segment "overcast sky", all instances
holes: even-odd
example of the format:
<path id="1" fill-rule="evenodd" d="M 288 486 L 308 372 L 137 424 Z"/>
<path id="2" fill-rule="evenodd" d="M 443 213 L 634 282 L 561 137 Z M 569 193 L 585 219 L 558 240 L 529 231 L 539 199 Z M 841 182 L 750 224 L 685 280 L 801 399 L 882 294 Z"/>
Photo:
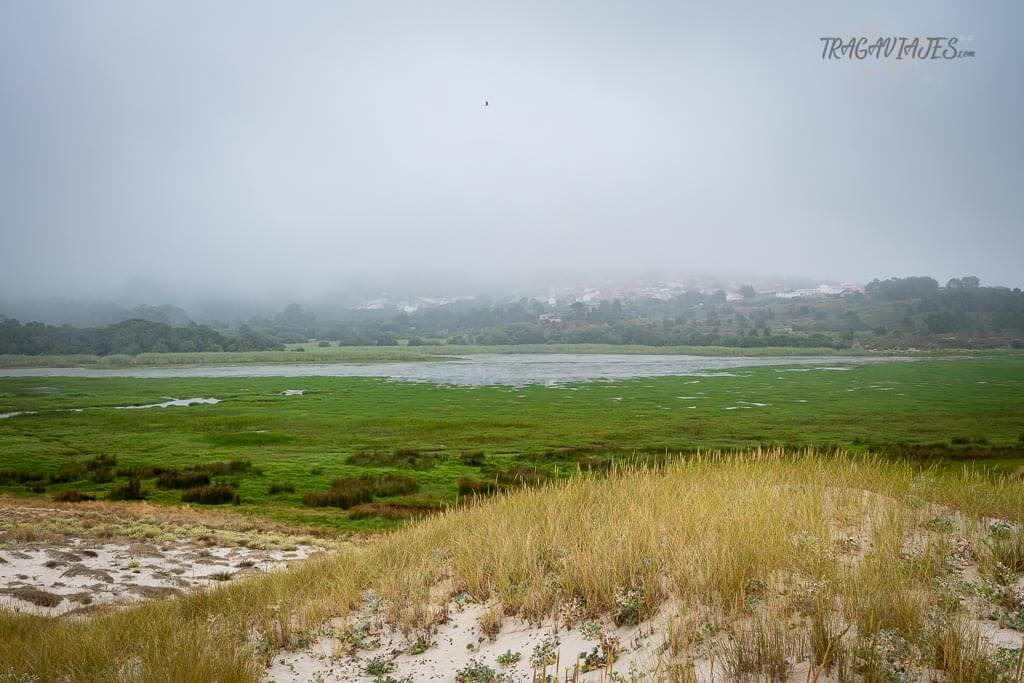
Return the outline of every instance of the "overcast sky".
<path id="1" fill-rule="evenodd" d="M 1023 3 L 1012 0 L 906 2 L 804 3 L 544 2 L 189 2 L 12 0 L 0 3 L 0 286 L 3 294 L 99 295 L 133 282 L 181 283 L 189 289 L 257 292 L 325 288 L 360 277 L 514 278 L 564 266 L 581 273 L 662 268 L 685 271 L 796 275 L 860 281 L 893 275 L 979 275 L 988 284 L 1024 285 L 1024 86 Z M 974 58 L 920 62 L 822 61 L 821 36 L 958 36 Z"/>

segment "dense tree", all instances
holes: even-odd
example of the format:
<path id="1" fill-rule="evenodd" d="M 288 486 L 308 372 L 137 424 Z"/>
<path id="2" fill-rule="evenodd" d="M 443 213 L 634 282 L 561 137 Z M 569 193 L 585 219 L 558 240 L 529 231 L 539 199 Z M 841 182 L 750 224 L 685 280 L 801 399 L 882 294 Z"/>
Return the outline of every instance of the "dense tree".
<path id="1" fill-rule="evenodd" d="M 932 295 L 938 291 L 938 282 L 933 278 L 926 276 L 922 277 L 892 278 L 884 281 L 874 280 L 866 286 L 865 290 L 868 296 L 877 301 L 890 301 L 920 298 Z"/>
<path id="2" fill-rule="evenodd" d="M 226 336 L 210 328 L 193 324 L 182 327 L 174 327 L 161 323 L 142 320 L 130 320 L 104 327 L 94 328 L 55 327 L 33 322 L 22 325 L 16 319 L 1 319 L 0 324 L 0 353 L 36 355 L 43 354 L 89 354 L 102 355 L 156 352 L 231 351 L 261 350 L 273 348 L 277 345 L 247 329 L 236 337 Z"/>

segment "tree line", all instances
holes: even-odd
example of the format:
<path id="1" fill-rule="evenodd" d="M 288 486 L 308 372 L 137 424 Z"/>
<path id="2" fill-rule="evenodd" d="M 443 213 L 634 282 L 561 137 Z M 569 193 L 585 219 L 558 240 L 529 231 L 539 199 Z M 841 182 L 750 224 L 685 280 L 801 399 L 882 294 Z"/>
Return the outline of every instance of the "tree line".
<path id="1" fill-rule="evenodd" d="M 101 327 L 78 328 L 67 325 L 51 326 L 36 322 L 21 324 L 17 319 L 1 318 L 0 323 L 0 354 L 50 355 L 88 354 L 104 356 L 115 354 L 134 354 L 154 352 L 249 351 L 278 348 L 279 344 L 243 326 L 234 336 L 228 336 L 209 327 L 194 324 L 176 327 L 164 323 L 135 319 Z"/>

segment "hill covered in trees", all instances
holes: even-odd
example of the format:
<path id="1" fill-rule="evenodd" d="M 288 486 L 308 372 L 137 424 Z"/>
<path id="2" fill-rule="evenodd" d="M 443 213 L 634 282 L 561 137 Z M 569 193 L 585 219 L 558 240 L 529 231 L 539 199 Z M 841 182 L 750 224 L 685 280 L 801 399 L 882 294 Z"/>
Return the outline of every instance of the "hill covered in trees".
<path id="1" fill-rule="evenodd" d="M 632 344 L 656 346 L 812 347 L 898 349 L 903 348 L 1024 348 L 1024 294 L 1018 289 L 982 286 L 977 277 L 954 278 L 942 286 L 931 277 L 892 278 L 870 282 L 862 294 L 784 298 L 741 286 L 738 300 L 728 300 L 724 290 L 687 291 L 670 298 L 637 298 L 558 302 L 522 298 L 514 301 L 461 300 L 408 312 L 395 307 L 334 309 L 327 320 L 293 302 L 274 316 L 248 318 L 246 324 L 180 325 L 133 319 L 108 326 L 81 328 L 0 319 L 0 353 L 39 354 L 128 354 L 159 351 L 243 351 L 273 349 L 285 344 L 319 340 L 323 345 L 378 346 L 441 344 L 480 345 L 553 344 Z M 168 307 L 140 307 L 164 315 Z"/>
<path id="2" fill-rule="evenodd" d="M 742 299 L 728 302 L 725 291 L 691 291 L 666 299 L 646 298 L 566 302 L 553 305 L 532 298 L 509 302 L 463 301 L 407 312 L 396 309 L 350 310 L 336 320 L 321 320 L 295 303 L 271 319 L 251 319 L 250 328 L 281 343 L 319 339 L 342 345 L 449 344 L 503 345 L 511 344 L 584 343 L 753 347 L 916 348 L 1024 348 L 1024 293 L 1017 289 L 981 286 L 976 277 L 956 278 L 943 286 L 928 276 L 873 281 L 863 294 L 786 298 L 756 293 L 752 287 L 741 287 Z"/>
<path id="3" fill-rule="evenodd" d="M 151 352 L 245 351 L 274 349 L 276 344 L 244 327 L 234 336 L 227 336 L 211 328 L 194 324 L 176 328 L 164 323 L 134 319 L 103 327 L 77 328 L 66 325 L 53 326 L 32 322 L 22 325 L 17 319 L 0 319 L 0 353 L 33 355 L 50 354 L 91 354 L 103 356 L 114 354 L 135 354 Z"/>

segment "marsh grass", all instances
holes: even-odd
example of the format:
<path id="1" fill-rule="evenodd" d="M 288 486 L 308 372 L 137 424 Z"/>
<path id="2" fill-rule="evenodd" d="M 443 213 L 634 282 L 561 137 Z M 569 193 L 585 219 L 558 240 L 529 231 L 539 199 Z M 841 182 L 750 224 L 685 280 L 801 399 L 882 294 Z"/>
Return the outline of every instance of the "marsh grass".
<path id="1" fill-rule="evenodd" d="M 671 680 L 693 680 L 694 659 L 709 657 L 738 680 L 778 680 L 803 661 L 824 674 L 884 681 L 930 666 L 951 681 L 1012 680 L 974 630 L 965 603 L 948 598 L 952 534 L 962 534 L 978 548 L 992 534 L 985 519 L 1006 519 L 1010 533 L 1024 518 L 1024 484 L 970 470 L 948 472 L 841 453 L 757 451 L 739 455 L 707 454 L 667 464 L 617 467 L 602 478 L 580 474 L 565 480 L 512 490 L 433 515 L 356 550 L 347 550 L 266 576 L 236 579 L 217 589 L 163 602 L 151 602 L 82 620 L 51 620 L 8 614 L 0 615 L 0 662 L 47 680 L 122 680 L 125 667 L 136 667 L 142 680 L 197 680 L 184 672 L 198 671 L 203 680 L 256 681 L 273 651 L 303 645 L 330 617 L 347 616 L 371 589 L 384 620 L 411 637 L 427 634 L 446 617 L 449 602 L 457 593 L 491 606 L 482 625 L 492 632 L 508 614 L 541 624 L 573 605 L 575 615 L 616 617 L 624 623 L 653 619 L 666 607 L 690 620 L 669 628 L 662 671 L 673 672 Z M 931 523 L 939 514 L 958 520 L 949 526 Z"/>
<path id="2" fill-rule="evenodd" d="M 0 411 L 37 411 L 0 422 L 1 489 L 18 496 L 59 488 L 48 481 L 62 466 L 99 454 L 116 454 L 115 482 L 70 481 L 65 484 L 102 499 L 127 476 L 145 479 L 153 504 L 178 505 L 180 489 L 161 489 L 148 481 L 167 470 L 191 469 L 199 463 L 251 460 L 253 472 L 210 473 L 212 477 L 237 476 L 248 512 L 284 522 L 360 531 L 400 526 L 378 518 L 353 519 L 341 508 L 308 509 L 302 505 L 301 492 L 327 489 L 331 478 L 398 469 L 417 477 L 425 494 L 446 504 L 457 503 L 459 478 L 492 484 L 500 472 L 515 466 L 548 470 L 563 478 L 577 471 L 609 471 L 613 464 L 642 453 L 651 463 L 708 448 L 735 450 L 773 443 L 790 449 L 835 444 L 858 451 L 873 451 L 927 466 L 936 457 L 948 467 L 959 467 L 963 458 L 976 458 L 980 464 L 1011 473 L 1024 462 L 1019 411 L 1008 409 L 1024 401 L 1024 354 L 857 366 L 846 372 L 785 372 L 773 367 L 753 368 L 731 377 L 669 377 L 511 390 L 505 387 L 457 387 L 356 378 L 311 377 L 302 381 L 308 395 L 298 400 L 278 396 L 293 381 L 263 376 L 240 381 L 229 378 L 0 378 Z M 214 396 L 224 403 L 166 410 L 113 410 L 112 406 L 153 403 L 163 396 Z M 297 495 L 270 496 L 254 470 L 266 472 L 267 481 L 292 481 Z M 725 410 L 741 398 L 770 404 L 746 410 Z M 358 452 L 370 454 L 366 465 L 347 457 Z M 483 460 L 473 457 L 463 463 L 461 453 L 483 453 Z M 681 396 L 704 396 L 697 401 L 680 401 Z"/>

